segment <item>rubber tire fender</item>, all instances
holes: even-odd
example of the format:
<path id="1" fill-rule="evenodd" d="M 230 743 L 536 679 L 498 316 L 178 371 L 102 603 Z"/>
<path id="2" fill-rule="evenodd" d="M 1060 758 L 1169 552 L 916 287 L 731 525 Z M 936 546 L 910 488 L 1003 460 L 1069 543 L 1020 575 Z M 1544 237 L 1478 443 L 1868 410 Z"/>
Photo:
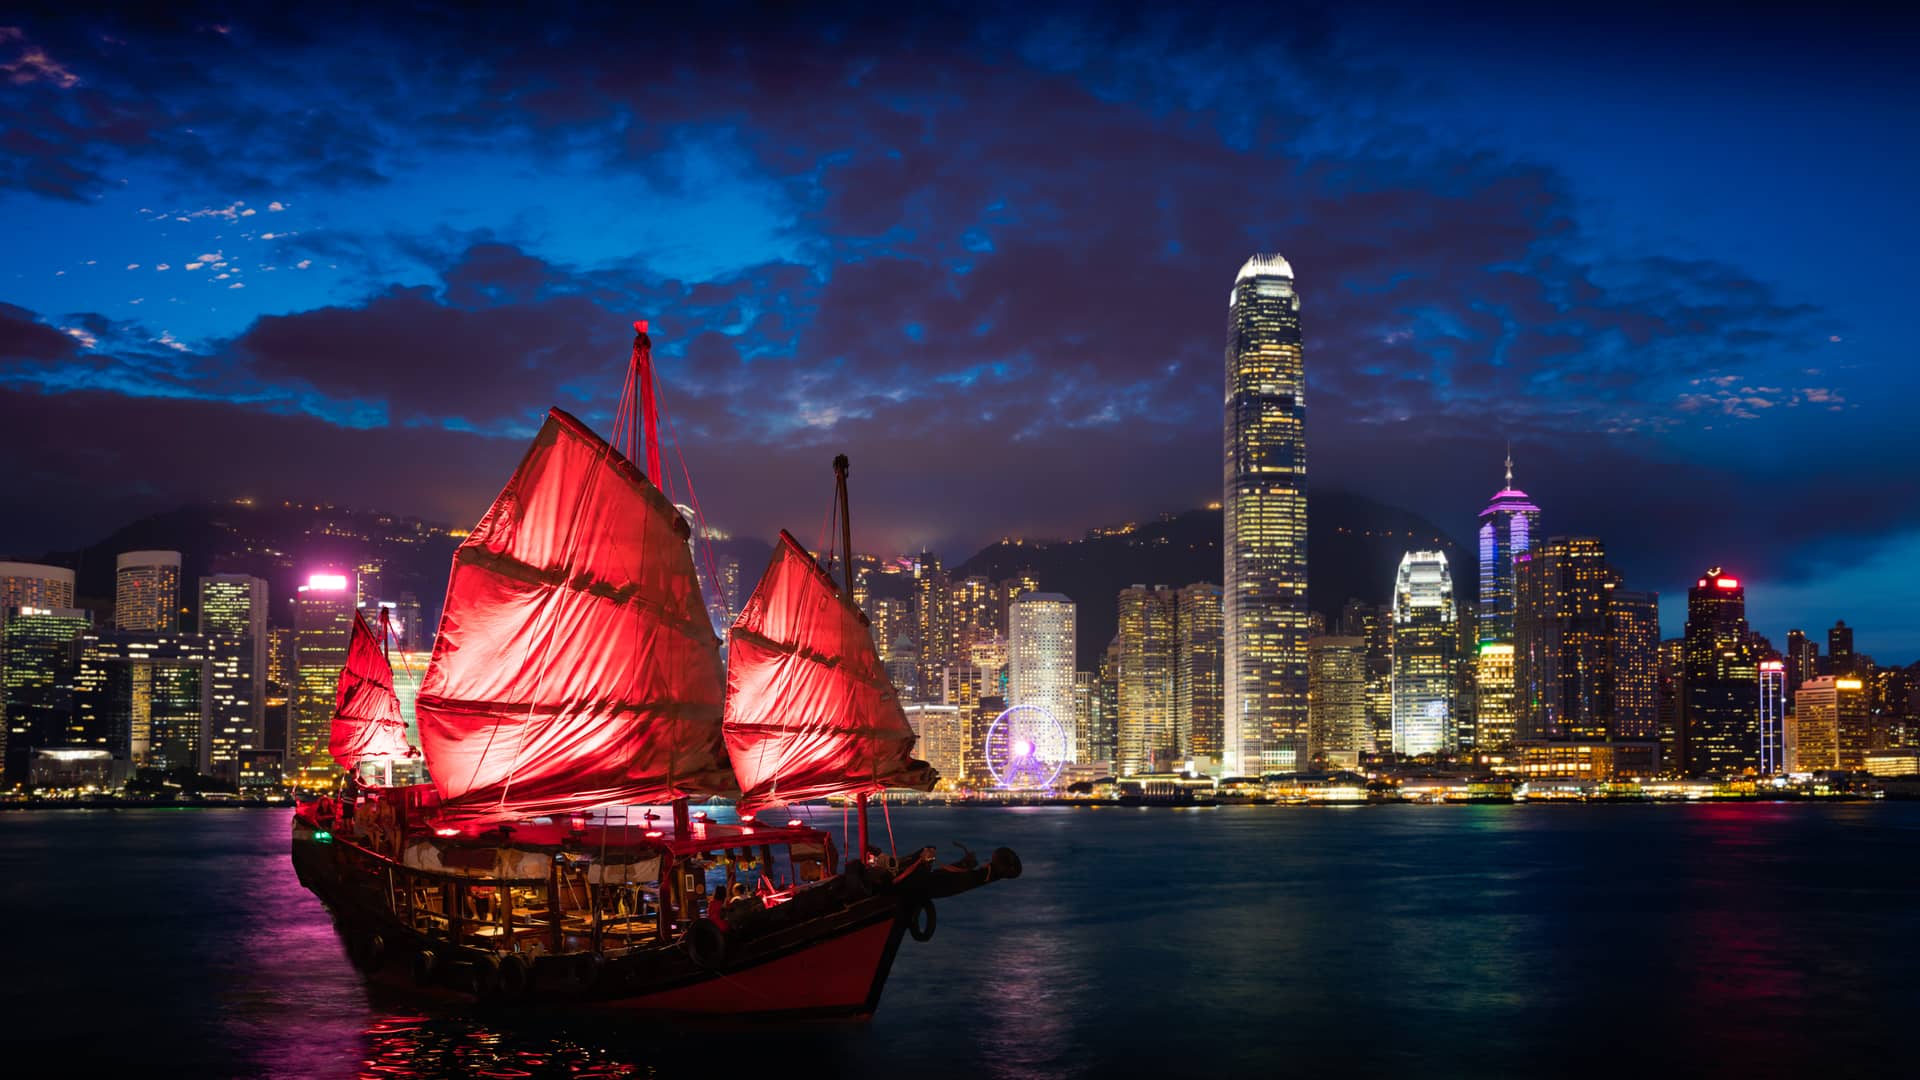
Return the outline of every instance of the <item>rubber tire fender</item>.
<path id="1" fill-rule="evenodd" d="M 439 955 L 428 948 L 415 953 L 411 963 L 412 978 L 417 987 L 430 987 L 438 981 L 442 966 Z"/>
<path id="2" fill-rule="evenodd" d="M 907 915 L 908 932 L 917 942 L 927 942 L 933 937 L 937 926 L 937 914 L 933 900 L 929 897 L 920 897 L 909 909 Z"/>
<path id="3" fill-rule="evenodd" d="M 990 880 L 1008 880 L 1020 877 L 1023 869 L 1020 858 L 1011 848 L 1001 847 L 994 851 L 989 862 Z"/>
<path id="4" fill-rule="evenodd" d="M 386 943 L 384 937 L 377 930 L 353 931 L 349 938 L 349 958 L 355 968 L 365 973 L 372 973 L 378 971 L 386 959 Z"/>
<path id="5" fill-rule="evenodd" d="M 468 990 L 477 998 L 485 999 L 491 997 L 498 991 L 500 983 L 500 969 L 498 959 L 490 954 L 482 954 L 471 961 L 469 968 L 467 982 Z"/>
<path id="6" fill-rule="evenodd" d="M 600 955 L 595 953 L 587 953 L 580 956 L 573 966 L 571 974 L 574 985 L 582 992 L 592 992 L 600 983 L 604 961 Z"/>
<path id="7" fill-rule="evenodd" d="M 500 993 L 503 998 L 518 1000 L 530 995 L 533 990 L 533 970 L 527 959 L 517 954 L 509 954 L 501 958 L 499 965 L 499 983 Z"/>
<path id="8" fill-rule="evenodd" d="M 703 918 L 690 924 L 682 936 L 681 945 L 691 960 L 700 967 L 712 970 L 724 967 L 728 959 L 731 944 L 730 937 L 725 928 L 711 919 Z"/>

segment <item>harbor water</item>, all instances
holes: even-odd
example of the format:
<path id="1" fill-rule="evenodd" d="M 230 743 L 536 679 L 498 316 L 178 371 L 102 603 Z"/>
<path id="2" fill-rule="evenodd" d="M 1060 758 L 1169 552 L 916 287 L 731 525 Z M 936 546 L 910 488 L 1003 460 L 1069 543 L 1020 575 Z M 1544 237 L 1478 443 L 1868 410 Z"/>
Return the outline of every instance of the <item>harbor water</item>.
<path id="1" fill-rule="evenodd" d="M 1906 1071 L 1920 1009 L 1920 803 L 1738 803 L 1656 805 L 892 809 L 890 828 L 901 847 L 1015 847 L 1025 876 L 942 902 L 932 942 L 906 941 L 873 1021 L 764 1028 L 485 1014 L 371 995 L 346 960 L 324 909 L 296 882 L 288 860 L 288 811 L 233 809 L 0 813 L 0 911 L 11 934 L 0 985 L 0 1025 L 11 1059 L 28 1052 L 70 1074 L 316 1077 L 878 1075 L 913 1077 L 1301 1076 L 1844 1075 Z M 814 820 L 839 832 L 841 811 L 815 807 Z"/>

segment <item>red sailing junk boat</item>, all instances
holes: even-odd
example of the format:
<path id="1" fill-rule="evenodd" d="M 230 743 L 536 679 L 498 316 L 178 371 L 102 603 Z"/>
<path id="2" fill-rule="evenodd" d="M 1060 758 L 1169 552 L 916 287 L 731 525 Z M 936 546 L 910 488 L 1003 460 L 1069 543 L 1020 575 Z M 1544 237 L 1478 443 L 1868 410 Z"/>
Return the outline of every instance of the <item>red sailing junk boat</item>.
<path id="1" fill-rule="evenodd" d="M 404 717 L 393 684 L 392 670 L 385 647 L 390 638 L 386 608 L 380 608 L 381 627 L 377 639 L 363 612 L 356 612 L 346 662 L 338 682 L 335 715 L 330 728 L 329 753 L 342 768 L 353 774 L 363 762 L 373 761 L 385 764 L 386 783 L 391 784 L 393 759 L 417 757 L 419 751 L 408 742 Z"/>
<path id="2" fill-rule="evenodd" d="M 374 977 L 491 1000 L 551 999 L 677 1013 L 765 1016 L 869 1016 L 905 935 L 932 936 L 935 900 L 1020 873 L 1018 856 L 1001 847 L 988 863 L 938 864 L 931 846 L 900 859 L 868 845 L 867 797 L 890 787 L 931 788 L 933 770 L 910 755 L 915 740 L 852 596 L 846 458 L 834 461 L 845 584 L 841 587 L 785 532 L 766 574 L 734 624 L 725 674 L 689 551 L 690 525 L 661 491 L 649 339 L 641 322 L 615 428 L 626 436 L 626 453 L 554 408 L 512 478 L 455 554 L 441 625 L 416 708 L 431 783 L 398 787 L 345 782 L 342 795 L 300 803 L 293 824 L 292 858 L 301 881 L 331 909 L 354 964 Z M 350 775 L 363 760 L 409 752 L 386 657 L 361 619 L 343 676 L 330 749 Z M 842 865 L 832 835 L 768 808 L 829 795 L 855 796 L 859 806 L 859 852 Z M 688 811 L 691 798 L 737 797 L 739 823 L 724 824 Z M 669 824 L 628 808 L 669 804 Z M 642 423 L 649 472 L 631 461 Z"/>

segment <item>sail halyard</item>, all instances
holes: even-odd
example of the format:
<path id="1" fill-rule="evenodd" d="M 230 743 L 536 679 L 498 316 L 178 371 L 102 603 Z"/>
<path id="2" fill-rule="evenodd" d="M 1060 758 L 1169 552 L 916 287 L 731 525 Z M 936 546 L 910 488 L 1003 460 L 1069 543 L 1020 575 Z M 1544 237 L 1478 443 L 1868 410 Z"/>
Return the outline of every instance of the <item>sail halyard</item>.
<path id="1" fill-rule="evenodd" d="M 382 627 L 377 639 L 363 612 L 356 611 L 347 657 L 338 680 L 335 712 L 329 727 L 329 753 L 343 769 L 354 770 L 364 760 L 386 757 L 406 757 L 418 753 L 408 742 L 404 718 L 393 683 L 393 673 L 384 647 L 387 634 L 385 609 L 381 612 Z"/>
<path id="2" fill-rule="evenodd" d="M 687 544 L 689 526 L 655 485 L 624 456 L 563 410 L 553 409 L 510 482 L 455 554 L 440 631 L 418 703 L 420 736 L 446 819 L 480 823 L 734 791 L 719 728 L 725 677 Z"/>
<path id="3" fill-rule="evenodd" d="M 766 573 L 734 623 L 729 645 L 725 736 L 745 807 L 838 794 L 869 794 L 894 786 L 930 790 L 935 779 L 931 766 L 910 757 L 915 737 L 873 644 L 866 618 L 790 534 L 783 531 Z"/>

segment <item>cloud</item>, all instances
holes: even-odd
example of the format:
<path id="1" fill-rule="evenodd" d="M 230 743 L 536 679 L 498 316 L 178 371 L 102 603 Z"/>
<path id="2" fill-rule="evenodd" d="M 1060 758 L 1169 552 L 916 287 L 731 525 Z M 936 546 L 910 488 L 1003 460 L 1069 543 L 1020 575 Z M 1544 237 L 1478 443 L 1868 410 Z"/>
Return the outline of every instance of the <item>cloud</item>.
<path id="1" fill-rule="evenodd" d="M 251 16 L 222 36 L 199 25 L 143 24 L 136 62 L 69 28 L 55 54 L 87 58 L 88 83 L 58 96 L 37 83 L 15 95 L 25 122 L 1 137 L 0 182 L 55 198 L 89 200 L 132 169 L 196 195 L 155 227 L 288 211 L 281 194 L 344 192 L 338 223 L 261 234 L 276 264 L 343 272 L 276 280 L 274 313 L 212 333 L 177 321 L 198 347 L 149 331 L 96 331 L 96 365 L 67 377 L 36 355 L 32 384 L 222 398 L 229 405 L 168 412 L 253 433 L 260 415 L 300 416 L 313 445 L 285 448 L 285 488 L 333 484 L 334 451 L 361 432 L 442 462 L 477 449 L 511 463 L 517 443 L 556 402 L 605 425 L 625 367 L 629 320 L 654 317 L 666 400 L 716 519 L 761 534 L 809 517 L 822 457 L 846 448 L 862 474 L 865 543 L 968 545 L 1004 533 L 1076 535 L 1085 525 L 1218 497 L 1223 310 L 1235 267 L 1252 251 L 1280 250 L 1300 272 L 1314 485 L 1360 489 L 1454 521 L 1481 504 L 1510 435 L 1555 530 L 1658 522 L 1659 545 L 1619 538 L 1616 556 L 1650 581 L 1712 547 L 1741 545 L 1788 573 L 1812 525 L 1775 518 L 1781 474 L 1717 468 L 1712 461 L 1778 459 L 1794 481 L 1831 481 L 1797 449 L 1837 434 L 1826 411 L 1865 399 L 1848 370 L 1802 375 L 1805 349 L 1837 339 L 1832 319 L 1740 265 L 1616 245 L 1568 177 L 1537 161 L 1395 121 L 1426 88 L 1350 55 L 1334 17 L 1295 9 L 1192 14 L 983 11 L 977 24 L 914 9 L 849 23 L 775 8 L 746 35 L 664 16 L 648 40 L 672 70 L 633 64 L 630 37 L 582 15 L 506 47 L 404 10 L 340 33 L 317 11 Z M 604 235 L 556 242 L 552 228 L 585 206 L 382 232 L 368 214 L 400 179 L 440 167 L 457 201 L 525 203 L 618 192 Z M 1920 516 L 1911 499 L 1840 508 L 1820 528 L 1864 531 Z M 711 269 L 667 271 L 672 236 L 709 244 Z M 240 259 L 214 250 L 183 264 L 237 290 Z M 466 487 L 396 498 L 485 499 L 499 483 L 456 462 Z M 1859 431 L 1863 455 L 1903 461 L 1904 431 Z M 1668 495 L 1681 464 L 1704 458 L 1685 497 Z M 677 232 L 658 219 L 682 204 L 704 210 Z M 454 166 L 476 161 L 494 170 L 469 189 Z M 557 161 L 605 186 L 554 182 Z M 775 223 L 749 237 L 727 210 Z M 42 324 L 74 320 L 24 312 L 24 341 Z M 394 198 L 394 219 L 422 220 L 414 200 Z M 736 203 L 685 196 L 746 192 Z"/>
<path id="2" fill-rule="evenodd" d="M 0 301 L 0 360 L 56 361 L 72 355 L 75 343 L 68 334 L 40 323 L 32 312 Z"/>
<path id="3" fill-rule="evenodd" d="M 17 48 L 0 50 L 13 52 L 13 59 L 0 62 L 0 73 L 4 73 L 4 81 L 17 87 L 35 83 L 46 83 L 64 90 L 78 86 L 81 80 L 61 63 L 48 55 L 44 49 L 28 42 L 23 31 L 17 27 L 0 27 L 0 46 L 13 46 Z"/>

